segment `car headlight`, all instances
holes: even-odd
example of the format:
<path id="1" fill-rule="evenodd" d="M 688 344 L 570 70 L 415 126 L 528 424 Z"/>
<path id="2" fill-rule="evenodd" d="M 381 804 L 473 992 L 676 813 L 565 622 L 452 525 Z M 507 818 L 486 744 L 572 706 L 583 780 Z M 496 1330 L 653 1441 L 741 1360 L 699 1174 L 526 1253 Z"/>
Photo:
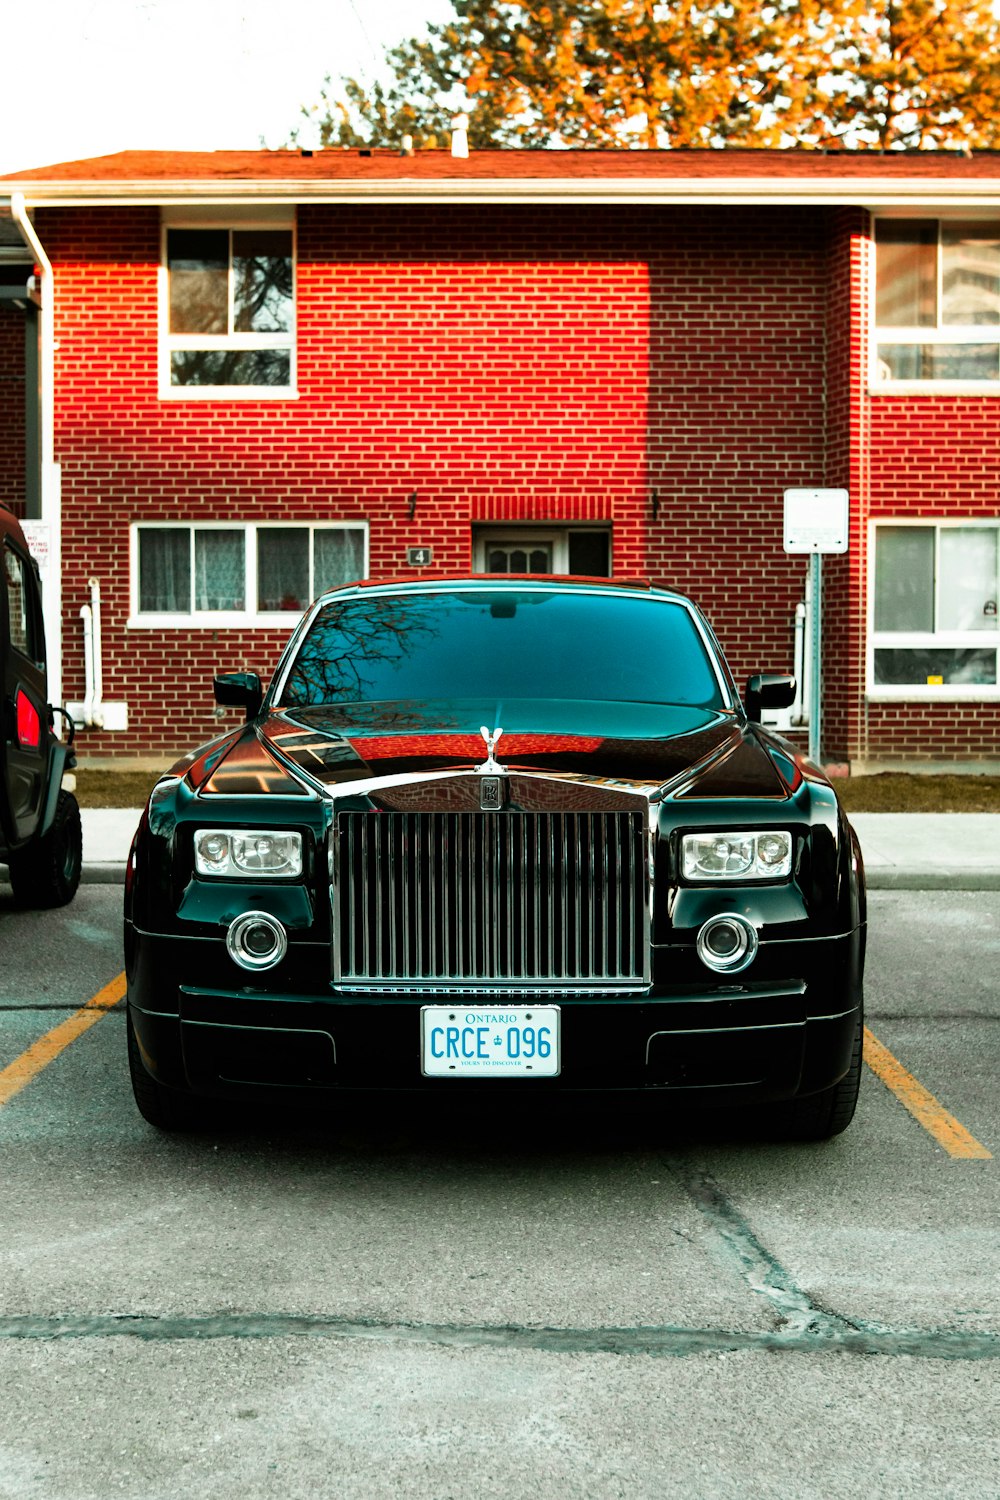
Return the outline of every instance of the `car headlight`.
<path id="1" fill-rule="evenodd" d="M 709 831 L 683 835 L 681 849 L 681 872 L 685 879 L 699 881 L 733 881 L 781 878 L 790 875 L 792 855 L 792 834 L 783 830 L 724 832 Z"/>
<path id="2" fill-rule="evenodd" d="M 195 867 L 198 874 L 208 876 L 269 878 L 274 877 L 296 877 L 302 874 L 302 837 L 300 833 L 256 830 L 198 829 L 194 836 Z"/>

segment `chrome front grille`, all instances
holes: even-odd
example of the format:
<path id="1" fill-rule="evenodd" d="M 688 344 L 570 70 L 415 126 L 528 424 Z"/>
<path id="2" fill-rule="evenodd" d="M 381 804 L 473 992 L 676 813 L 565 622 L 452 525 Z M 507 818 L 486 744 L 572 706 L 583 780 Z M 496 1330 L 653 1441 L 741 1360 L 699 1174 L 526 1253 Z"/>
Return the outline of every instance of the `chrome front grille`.
<path id="1" fill-rule="evenodd" d="M 648 875 L 646 821 L 641 812 L 489 813 L 371 812 L 340 812 L 336 825 L 333 871 L 335 922 L 334 981 L 347 986 L 605 988 L 648 983 Z"/>

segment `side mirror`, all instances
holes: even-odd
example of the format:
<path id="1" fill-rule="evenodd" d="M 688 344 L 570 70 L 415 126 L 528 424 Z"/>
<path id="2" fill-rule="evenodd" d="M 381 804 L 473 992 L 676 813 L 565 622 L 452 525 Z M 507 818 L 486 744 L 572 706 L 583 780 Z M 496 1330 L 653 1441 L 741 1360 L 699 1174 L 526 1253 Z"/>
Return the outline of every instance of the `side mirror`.
<path id="1" fill-rule="evenodd" d="M 747 679 L 744 700 L 747 716 L 751 722 L 760 723 L 764 708 L 778 709 L 790 706 L 794 701 L 796 693 L 796 680 L 791 674 L 754 674 Z"/>
<path id="2" fill-rule="evenodd" d="M 213 686 L 215 701 L 222 706 L 243 707 L 248 721 L 257 716 L 263 700 L 263 691 L 260 677 L 254 672 L 234 672 L 216 675 L 213 680 Z"/>

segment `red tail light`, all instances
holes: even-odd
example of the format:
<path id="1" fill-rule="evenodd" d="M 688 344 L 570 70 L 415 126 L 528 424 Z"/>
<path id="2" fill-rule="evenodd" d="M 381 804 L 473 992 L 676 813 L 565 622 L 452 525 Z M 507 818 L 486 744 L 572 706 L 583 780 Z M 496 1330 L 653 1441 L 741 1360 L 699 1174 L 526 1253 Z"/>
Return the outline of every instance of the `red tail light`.
<path id="1" fill-rule="evenodd" d="M 15 704 L 16 714 L 16 738 L 20 748 L 34 749 L 39 747 L 41 740 L 41 722 L 39 714 L 32 702 L 20 688 L 16 692 Z"/>

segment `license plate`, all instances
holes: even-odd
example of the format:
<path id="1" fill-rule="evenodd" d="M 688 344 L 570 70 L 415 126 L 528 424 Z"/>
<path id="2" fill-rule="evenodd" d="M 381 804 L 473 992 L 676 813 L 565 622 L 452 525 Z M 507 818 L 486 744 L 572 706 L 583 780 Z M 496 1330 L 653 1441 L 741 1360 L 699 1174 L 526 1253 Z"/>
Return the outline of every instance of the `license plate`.
<path id="1" fill-rule="evenodd" d="M 426 1006 L 421 1009 L 422 1071 L 425 1076 L 442 1077 L 551 1077 L 559 1074 L 559 1008 L 554 1006 L 484 1009 L 479 1010 L 452 1006 Z"/>

